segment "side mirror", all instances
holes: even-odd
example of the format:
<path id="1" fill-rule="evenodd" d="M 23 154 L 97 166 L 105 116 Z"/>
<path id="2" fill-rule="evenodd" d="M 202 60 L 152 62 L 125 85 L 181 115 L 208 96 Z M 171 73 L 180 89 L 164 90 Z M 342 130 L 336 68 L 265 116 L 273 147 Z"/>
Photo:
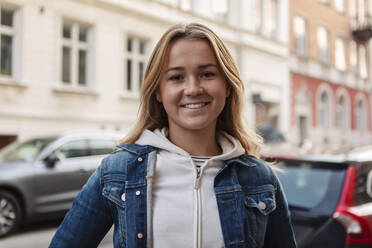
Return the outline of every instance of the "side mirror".
<path id="1" fill-rule="evenodd" d="M 48 157 L 44 159 L 45 164 L 47 168 L 53 168 L 55 166 L 56 162 L 57 162 L 61 159 L 60 158 L 56 153 L 51 153 Z"/>

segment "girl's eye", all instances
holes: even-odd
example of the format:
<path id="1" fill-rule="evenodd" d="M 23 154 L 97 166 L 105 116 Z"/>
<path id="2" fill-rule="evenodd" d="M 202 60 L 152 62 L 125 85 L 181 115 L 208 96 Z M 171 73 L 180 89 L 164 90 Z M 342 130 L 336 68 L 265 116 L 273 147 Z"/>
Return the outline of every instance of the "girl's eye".
<path id="1" fill-rule="evenodd" d="M 205 72 L 203 73 L 202 73 L 201 77 L 204 78 L 210 78 L 216 75 L 214 74 L 216 73 L 210 72 Z"/>
<path id="2" fill-rule="evenodd" d="M 179 81 L 183 79 L 183 76 L 178 74 L 174 75 L 173 75 L 169 77 L 169 80 L 174 81 Z"/>

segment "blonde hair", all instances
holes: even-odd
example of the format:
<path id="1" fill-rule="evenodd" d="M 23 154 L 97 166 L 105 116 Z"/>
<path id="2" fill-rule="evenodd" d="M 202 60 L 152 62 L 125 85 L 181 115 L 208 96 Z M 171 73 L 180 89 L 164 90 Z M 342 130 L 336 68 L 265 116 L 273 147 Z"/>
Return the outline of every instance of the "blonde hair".
<path id="1" fill-rule="evenodd" d="M 157 102 L 156 95 L 161 79 L 164 63 L 170 44 L 177 39 L 199 39 L 207 41 L 214 52 L 221 71 L 224 75 L 227 83 L 230 88 L 230 95 L 227 99 L 225 106 L 218 119 L 216 129 L 224 131 L 239 140 L 245 150 L 246 154 L 259 157 L 259 151 L 262 144 L 262 138 L 253 131 L 247 127 L 243 117 L 243 96 L 244 86 L 240 78 L 238 69 L 230 53 L 220 38 L 211 30 L 206 26 L 196 23 L 179 24 L 172 27 L 166 31 L 158 42 L 151 55 L 146 68 L 140 95 L 140 104 L 138 117 L 133 130 L 128 135 L 125 139 L 120 142 L 123 144 L 133 144 L 140 136 L 144 130 L 148 129 L 152 131 L 158 128 L 168 126 L 168 117 L 161 103 Z"/>

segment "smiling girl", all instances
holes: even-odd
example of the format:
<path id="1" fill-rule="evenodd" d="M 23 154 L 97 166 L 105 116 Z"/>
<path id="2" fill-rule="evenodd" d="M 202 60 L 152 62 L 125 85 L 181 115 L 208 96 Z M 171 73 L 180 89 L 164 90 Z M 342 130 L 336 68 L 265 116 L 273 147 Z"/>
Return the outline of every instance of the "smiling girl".
<path id="1" fill-rule="evenodd" d="M 157 248 L 178 247 L 208 248 L 233 247 L 274 247 L 289 248 L 296 247 L 287 204 L 280 183 L 270 167 L 258 158 L 261 139 L 245 126 L 242 115 L 243 93 L 243 84 L 239 77 L 239 72 L 228 50 L 218 36 L 208 28 L 200 24 L 174 25 L 162 37 L 154 49 L 147 66 L 141 93 L 141 103 L 138 119 L 133 130 L 119 147 L 118 151 L 105 158 L 79 194 L 53 239 L 50 247 L 96 247 L 114 223 L 114 247 L 153 247 Z"/>

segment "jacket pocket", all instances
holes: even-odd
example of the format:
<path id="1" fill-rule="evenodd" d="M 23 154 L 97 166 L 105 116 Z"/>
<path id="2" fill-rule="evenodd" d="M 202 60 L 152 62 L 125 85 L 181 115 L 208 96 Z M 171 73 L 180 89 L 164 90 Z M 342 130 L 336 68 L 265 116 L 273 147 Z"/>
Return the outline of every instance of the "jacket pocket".
<path id="1" fill-rule="evenodd" d="M 274 185 L 268 184 L 255 187 L 243 189 L 244 195 L 244 203 L 246 210 L 246 224 L 248 228 L 250 237 L 256 242 L 257 247 L 263 247 L 269 214 L 276 209 L 275 192 Z"/>
<path id="2" fill-rule="evenodd" d="M 121 176 L 113 175 L 109 175 L 111 176 L 105 176 L 103 179 L 103 188 L 102 192 L 103 196 L 113 203 L 117 206 L 123 208 L 125 208 L 125 179 Z"/>

